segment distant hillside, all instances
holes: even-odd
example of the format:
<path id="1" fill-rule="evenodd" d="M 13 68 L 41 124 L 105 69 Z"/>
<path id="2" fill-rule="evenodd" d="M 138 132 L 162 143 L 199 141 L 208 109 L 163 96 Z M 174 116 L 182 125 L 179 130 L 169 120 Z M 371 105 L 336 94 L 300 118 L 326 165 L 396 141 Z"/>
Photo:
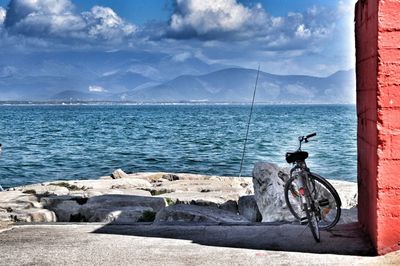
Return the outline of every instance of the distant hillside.
<path id="1" fill-rule="evenodd" d="M 184 75 L 156 86 L 148 87 L 142 87 L 139 89 L 133 90 L 125 94 L 125 99 L 136 101 L 204 101 L 243 102 L 251 101 L 253 91 L 257 72 L 256 70 L 237 68 L 230 68 L 203 75 Z M 328 77 L 322 78 L 318 77 L 290 75 L 286 76 L 269 74 L 264 72 L 260 72 L 256 98 L 257 102 L 278 103 L 354 103 L 355 99 L 355 79 L 354 70 L 340 71 Z"/>
<path id="2" fill-rule="evenodd" d="M 170 80 L 163 80 L 152 79 L 147 76 L 140 74 L 140 68 L 130 66 L 129 70 L 122 66 L 114 70 L 97 74 L 84 70 L 78 76 L 78 69 L 69 69 L 65 76 L 29 76 L 15 70 L 3 67 L 2 75 L 0 79 L 0 100 L 34 100 L 103 101 L 127 101 L 166 102 L 190 101 L 227 102 L 250 102 L 252 97 L 257 71 L 252 69 L 236 68 L 227 68 L 206 74 L 194 75 L 182 75 Z M 295 75 L 276 75 L 260 72 L 256 98 L 256 102 L 275 103 L 355 103 L 355 77 L 354 70 L 340 71 L 328 77 L 318 77 Z M 198 69 L 203 67 L 198 63 Z"/>
<path id="3" fill-rule="evenodd" d="M 112 99 L 112 97 L 110 97 L 110 99 L 108 94 L 98 93 L 82 92 L 73 90 L 67 90 L 56 94 L 49 98 L 47 99 L 51 101 L 55 100 L 58 101 L 60 100 L 63 101 L 98 101 Z"/>
<path id="4" fill-rule="evenodd" d="M 225 65 L 207 63 L 195 57 L 176 57 L 162 51 L 156 52 L 150 52 L 126 50 L 96 51 L 64 51 L 60 50 L 47 53 L 22 53 L 14 54 L 2 53 L 0 63 L 0 101 L 22 101 L 26 100 L 43 101 L 68 96 L 73 91 L 85 93 L 87 97 L 104 98 L 108 100 L 121 100 L 126 93 L 133 89 L 147 87 L 162 83 L 184 74 L 200 75 L 229 67 Z M 101 87 L 103 91 L 91 91 L 91 87 Z"/>

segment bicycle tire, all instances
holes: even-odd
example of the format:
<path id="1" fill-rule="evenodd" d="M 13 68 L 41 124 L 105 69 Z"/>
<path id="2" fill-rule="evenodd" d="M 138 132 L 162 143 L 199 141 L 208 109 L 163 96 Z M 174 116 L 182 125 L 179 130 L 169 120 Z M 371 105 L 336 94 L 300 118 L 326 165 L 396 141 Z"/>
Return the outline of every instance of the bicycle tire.
<path id="1" fill-rule="evenodd" d="M 311 209 L 307 206 L 305 206 L 305 210 L 308 221 L 308 224 L 314 238 L 316 242 L 320 242 L 320 233 L 319 229 L 318 222 L 314 209 L 313 211 L 314 208 L 311 208 Z M 306 203 L 305 205 L 307 205 Z"/>
<path id="2" fill-rule="evenodd" d="M 310 173 L 308 177 L 313 185 L 313 190 L 317 187 L 319 187 L 318 191 L 319 190 L 325 192 L 324 199 L 329 201 L 328 207 L 320 207 L 320 212 L 321 220 L 319 224 L 319 229 L 324 230 L 328 230 L 335 226 L 338 222 L 340 218 L 341 212 L 341 201 L 339 196 L 337 192 L 331 184 L 324 178 L 314 173 Z M 284 191 L 286 204 L 289 210 L 296 219 L 299 220 L 304 216 L 303 212 L 300 206 L 300 194 L 296 190 L 296 186 L 294 182 L 297 177 L 293 176 L 286 182 Z M 318 202 L 323 199 L 317 199 Z M 312 194 L 316 191 L 311 191 Z M 315 186 L 316 183 L 320 185 Z M 325 189 L 321 190 L 321 187 Z"/>

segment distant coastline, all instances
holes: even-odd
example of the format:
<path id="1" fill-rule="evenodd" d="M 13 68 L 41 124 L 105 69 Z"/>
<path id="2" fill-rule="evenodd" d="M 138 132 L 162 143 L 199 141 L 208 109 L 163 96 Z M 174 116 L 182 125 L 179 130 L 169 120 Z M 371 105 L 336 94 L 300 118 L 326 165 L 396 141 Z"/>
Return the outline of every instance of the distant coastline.
<path id="1" fill-rule="evenodd" d="M 62 106 L 87 105 L 131 105 L 135 106 L 146 105 L 199 105 L 197 106 L 206 105 L 251 105 L 251 102 L 247 101 L 243 102 L 229 101 L 230 102 L 208 101 L 159 101 L 161 102 L 155 101 L 68 101 L 28 101 L 30 100 L 22 101 L 0 101 L 0 106 L 33 106 L 37 105 L 40 106 L 44 106 L 48 105 L 55 106 L 59 105 Z M 288 105 L 292 106 L 299 105 L 338 105 L 336 106 L 345 105 L 353 105 L 357 104 L 352 102 L 346 103 L 334 103 L 312 102 L 255 102 L 255 105 Z"/>

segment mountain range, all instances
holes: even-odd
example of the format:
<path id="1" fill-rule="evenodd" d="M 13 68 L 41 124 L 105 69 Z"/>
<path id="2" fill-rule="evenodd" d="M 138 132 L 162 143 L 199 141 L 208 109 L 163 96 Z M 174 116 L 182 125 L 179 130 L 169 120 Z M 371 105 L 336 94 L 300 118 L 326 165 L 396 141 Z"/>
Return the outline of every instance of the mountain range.
<path id="1" fill-rule="evenodd" d="M 238 68 L 229 68 L 202 75 L 183 75 L 169 81 L 153 86 L 145 86 L 133 89 L 121 95 L 125 99 L 140 101 L 155 101 L 166 102 L 171 101 L 240 102 L 247 102 L 251 101 L 256 80 L 257 74 L 257 70 Z M 340 71 L 328 77 L 323 78 L 317 77 L 294 75 L 283 76 L 260 72 L 257 84 L 256 101 L 268 103 L 350 103 L 354 102 L 355 87 L 353 70 L 347 71 Z"/>
<path id="2" fill-rule="evenodd" d="M 83 53 L 77 52 L 43 54 L 15 55 L 5 55 L 2 61 L 13 63 L 0 65 L 0 101 L 26 100 L 33 101 L 124 101 L 147 102 L 247 102 L 251 101 L 257 75 L 257 70 L 218 64 L 209 64 L 195 57 L 185 58 L 175 58 L 165 54 L 143 53 L 138 54 L 126 53 L 122 51 L 111 51 L 106 53 L 102 52 Z M 256 101 L 268 103 L 355 103 L 355 76 L 354 69 L 344 71 L 339 71 L 327 77 L 317 77 L 301 75 L 276 75 L 260 71 L 257 86 Z"/>

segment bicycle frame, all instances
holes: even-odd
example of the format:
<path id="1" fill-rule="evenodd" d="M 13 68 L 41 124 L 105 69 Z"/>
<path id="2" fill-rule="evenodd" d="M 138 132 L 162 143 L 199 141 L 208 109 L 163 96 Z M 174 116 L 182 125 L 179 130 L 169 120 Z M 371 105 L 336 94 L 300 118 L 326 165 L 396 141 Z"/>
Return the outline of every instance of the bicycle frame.
<path id="1" fill-rule="evenodd" d="M 307 167 L 305 162 L 301 161 L 297 161 L 296 163 L 295 161 L 295 165 L 290 171 L 290 177 L 292 177 L 294 172 L 294 175 L 296 175 L 296 179 L 298 180 L 300 197 L 301 201 L 301 206 L 303 207 L 306 202 L 307 204 L 307 200 L 306 198 L 309 190 L 307 189 L 309 188 L 307 180 L 308 174 L 309 169 Z"/>
<path id="2" fill-rule="evenodd" d="M 310 180 L 308 177 L 311 173 L 309 168 L 307 166 L 305 160 L 298 160 L 293 163 L 294 167 L 290 171 L 290 177 L 296 175 L 295 179 L 298 181 L 299 187 L 299 193 L 302 209 L 304 211 L 306 211 L 305 208 L 311 208 L 311 211 L 314 211 L 316 205 L 313 197 L 312 196 Z M 301 151 L 302 141 L 308 142 L 307 137 L 299 137 L 299 147 L 296 151 Z"/>

